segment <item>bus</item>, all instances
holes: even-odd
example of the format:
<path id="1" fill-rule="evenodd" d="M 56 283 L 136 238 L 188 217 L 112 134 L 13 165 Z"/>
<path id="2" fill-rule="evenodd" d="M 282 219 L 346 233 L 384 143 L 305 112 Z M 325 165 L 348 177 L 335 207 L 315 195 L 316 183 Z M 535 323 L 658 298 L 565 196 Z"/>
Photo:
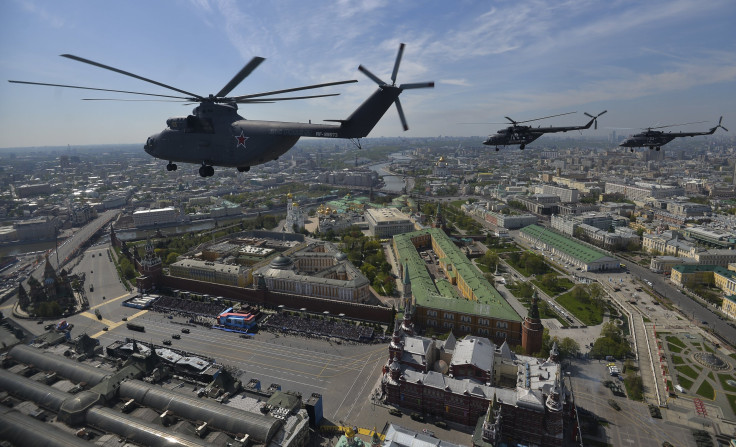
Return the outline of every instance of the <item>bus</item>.
<path id="1" fill-rule="evenodd" d="M 127 328 L 130 330 L 141 332 L 145 332 L 145 330 L 144 326 L 138 324 L 132 323 L 127 323 Z"/>

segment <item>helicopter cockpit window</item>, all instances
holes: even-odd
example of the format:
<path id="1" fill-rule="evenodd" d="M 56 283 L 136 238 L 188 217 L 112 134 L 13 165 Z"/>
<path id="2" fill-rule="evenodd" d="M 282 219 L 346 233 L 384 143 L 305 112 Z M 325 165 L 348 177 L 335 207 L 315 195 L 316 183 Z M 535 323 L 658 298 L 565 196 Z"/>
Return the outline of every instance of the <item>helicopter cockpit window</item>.
<path id="1" fill-rule="evenodd" d="M 189 115 L 186 119 L 186 127 L 185 132 L 190 133 L 214 133 L 214 127 L 210 118 L 201 118 L 193 115 Z"/>

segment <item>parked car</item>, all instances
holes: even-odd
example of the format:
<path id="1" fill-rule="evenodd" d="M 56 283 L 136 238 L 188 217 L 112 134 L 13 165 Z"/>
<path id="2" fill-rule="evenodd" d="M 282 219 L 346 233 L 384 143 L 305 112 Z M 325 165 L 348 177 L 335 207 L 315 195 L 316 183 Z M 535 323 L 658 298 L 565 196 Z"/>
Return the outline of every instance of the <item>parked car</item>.
<path id="1" fill-rule="evenodd" d="M 181 337 L 181 335 L 179 334 L 172 334 L 172 338 L 175 339 L 180 339 Z"/>
<path id="2" fill-rule="evenodd" d="M 165 339 L 164 341 L 163 339 L 163 344 L 168 346 L 172 344 L 171 340 L 169 339 Z"/>
<path id="3" fill-rule="evenodd" d="M 182 333 L 189 334 L 190 332 L 191 331 L 187 328 L 182 328 L 181 331 Z"/>
<path id="4" fill-rule="evenodd" d="M 388 412 L 389 412 L 389 414 L 399 417 L 400 417 L 404 414 L 401 411 L 395 408 L 390 408 Z"/>
<path id="5" fill-rule="evenodd" d="M 434 425 L 440 428 L 447 429 L 448 429 L 448 424 L 444 421 L 440 420 L 434 422 Z"/>

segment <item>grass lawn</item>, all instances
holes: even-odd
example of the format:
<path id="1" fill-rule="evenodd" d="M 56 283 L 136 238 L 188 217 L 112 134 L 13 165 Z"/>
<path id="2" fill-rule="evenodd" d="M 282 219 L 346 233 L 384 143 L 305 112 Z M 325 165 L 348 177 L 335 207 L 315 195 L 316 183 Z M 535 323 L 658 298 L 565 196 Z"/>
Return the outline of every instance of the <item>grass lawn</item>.
<path id="1" fill-rule="evenodd" d="M 672 381 L 668 379 L 666 381 L 667 385 L 667 389 L 671 391 L 674 390 Z"/>
<path id="2" fill-rule="evenodd" d="M 706 344 L 704 342 L 703 346 L 706 351 L 710 353 L 714 353 L 715 351 Z"/>
<path id="3" fill-rule="evenodd" d="M 689 377 L 693 379 L 697 379 L 699 375 L 699 373 L 691 368 L 689 365 L 678 365 L 675 367 L 677 371 L 688 376 Z"/>
<path id="4" fill-rule="evenodd" d="M 678 346 L 682 348 L 686 347 L 685 343 L 676 336 L 667 336 L 666 339 L 669 343 Z"/>
<path id="5" fill-rule="evenodd" d="M 729 354 L 730 357 L 734 359 L 736 359 L 736 353 L 731 353 L 733 354 Z"/>
<path id="6" fill-rule="evenodd" d="M 693 385 L 693 381 L 690 380 L 682 376 L 678 375 L 677 377 L 679 385 L 686 389 L 688 389 Z"/>
<path id="7" fill-rule="evenodd" d="M 682 350 L 682 348 L 678 346 L 668 343 L 668 348 L 670 352 L 676 353 L 680 353 Z"/>
<path id="8" fill-rule="evenodd" d="M 676 355 L 672 355 L 672 362 L 677 365 L 677 364 L 681 364 L 685 363 L 682 357 Z"/>
<path id="9" fill-rule="evenodd" d="M 719 374 L 718 377 L 720 382 L 723 389 L 727 391 L 736 392 L 736 387 L 732 386 L 727 383 L 727 380 L 732 380 L 736 382 L 736 376 L 727 374 Z"/>
<path id="10" fill-rule="evenodd" d="M 561 278 L 557 277 L 556 280 L 555 285 L 551 288 L 545 286 L 541 281 L 535 280 L 532 281 L 533 283 L 551 297 L 552 297 L 565 292 L 572 288 L 575 285 L 569 279 L 565 278 Z"/>
<path id="11" fill-rule="evenodd" d="M 732 394 L 726 394 L 726 396 L 728 400 L 732 410 L 736 415 L 736 395 Z"/>
<path id="12" fill-rule="evenodd" d="M 709 381 L 703 381 L 701 385 L 696 392 L 699 395 L 710 400 L 715 400 L 715 391 Z"/>
<path id="13" fill-rule="evenodd" d="M 698 371 L 702 371 L 703 369 L 703 367 L 695 364 L 692 364 L 692 367 L 698 370 Z"/>
<path id="14" fill-rule="evenodd" d="M 583 303 L 577 300 L 573 296 L 571 291 L 560 296 L 555 300 L 562 306 L 585 324 L 591 326 L 601 324 L 603 320 L 603 311 L 592 303 Z"/>

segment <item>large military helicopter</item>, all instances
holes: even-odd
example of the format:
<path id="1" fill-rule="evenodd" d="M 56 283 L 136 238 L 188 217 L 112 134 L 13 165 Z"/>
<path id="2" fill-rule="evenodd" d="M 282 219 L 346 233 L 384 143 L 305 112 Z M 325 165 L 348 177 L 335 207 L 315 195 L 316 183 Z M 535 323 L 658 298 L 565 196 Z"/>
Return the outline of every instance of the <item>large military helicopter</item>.
<path id="1" fill-rule="evenodd" d="M 246 120 L 237 113 L 237 104 L 250 103 L 267 103 L 330 96 L 334 94 L 288 97 L 271 97 L 279 94 L 356 82 L 355 80 L 333 82 L 239 96 L 226 96 L 262 62 L 265 58 L 255 57 L 238 72 L 217 94 L 202 96 L 109 66 L 73 55 L 62 54 L 67 58 L 109 70 L 175 91 L 186 96 L 176 96 L 96 88 L 22 81 L 8 81 L 15 83 L 72 88 L 150 96 L 199 103 L 190 116 L 168 118 L 166 130 L 148 137 L 143 150 L 154 157 L 168 161 L 166 167 L 169 172 L 177 170 L 176 162 L 200 164 L 199 173 L 203 178 L 214 175 L 214 166 L 236 167 L 239 172 L 247 172 L 253 166 L 277 159 L 295 145 L 300 137 L 311 137 L 357 139 L 367 136 L 391 105 L 395 103 L 404 130 L 409 130 L 399 97 L 403 90 L 434 87 L 434 82 L 413 83 L 396 85 L 396 79 L 405 46 L 402 42 L 399 48 L 391 76 L 391 84 L 386 83 L 361 65 L 358 69 L 379 85 L 378 89 L 345 120 L 325 120 L 339 123 L 340 125 Z"/>
<path id="2" fill-rule="evenodd" d="M 728 132 L 726 128 L 721 125 L 722 121 L 722 115 L 716 126 L 705 132 L 667 132 L 656 130 L 664 128 L 703 123 L 705 121 L 664 126 L 650 127 L 644 131 L 629 137 L 618 146 L 623 147 L 629 147 L 632 153 L 636 147 L 649 147 L 650 151 L 652 149 L 660 150 L 662 146 L 679 137 L 690 137 L 704 135 L 712 135 L 719 127 Z"/>
<path id="3" fill-rule="evenodd" d="M 567 132 L 567 131 L 576 130 L 589 129 L 594 123 L 597 130 L 597 118 L 606 113 L 607 110 L 604 111 L 595 116 L 585 113 L 584 114 L 592 119 L 586 124 L 582 126 L 547 127 L 545 128 L 539 127 L 535 128 L 527 125 L 519 125 L 525 123 L 575 113 L 571 112 L 522 121 L 516 121 L 507 116 L 505 117 L 512 125 L 504 129 L 499 130 L 495 135 L 490 135 L 483 143 L 484 145 L 495 146 L 496 151 L 500 150 L 498 146 L 514 145 L 519 144 L 520 150 L 524 149 L 526 145 L 534 141 L 546 133 Z"/>

